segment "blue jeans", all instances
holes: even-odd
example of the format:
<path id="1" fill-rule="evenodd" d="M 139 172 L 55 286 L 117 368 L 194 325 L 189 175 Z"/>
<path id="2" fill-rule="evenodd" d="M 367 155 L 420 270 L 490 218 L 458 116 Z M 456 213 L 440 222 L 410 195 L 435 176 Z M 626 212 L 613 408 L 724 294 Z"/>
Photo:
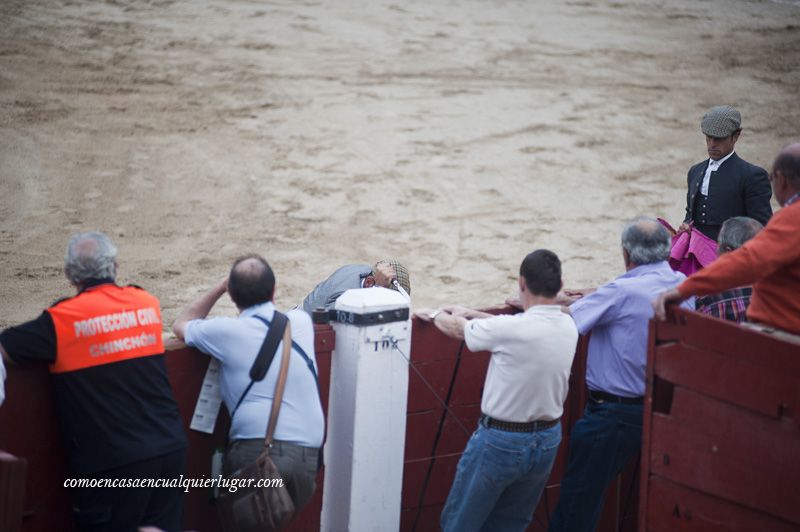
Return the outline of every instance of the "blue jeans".
<path id="1" fill-rule="evenodd" d="M 589 532 L 594 531 L 603 506 L 605 492 L 608 485 L 640 451 L 642 427 L 643 406 L 611 403 L 594 403 L 590 401 L 586 406 L 583 417 L 575 424 L 571 436 L 567 469 L 561 484 L 559 500 L 549 526 L 549 532 Z"/>
<path id="2" fill-rule="evenodd" d="M 454 481 L 441 516 L 441 526 L 444 531 L 524 531 L 532 519 L 533 513 L 549 476 L 561 438 L 561 423 L 541 431 L 529 433 L 513 433 L 479 426 L 470 439 L 459 461 Z"/>

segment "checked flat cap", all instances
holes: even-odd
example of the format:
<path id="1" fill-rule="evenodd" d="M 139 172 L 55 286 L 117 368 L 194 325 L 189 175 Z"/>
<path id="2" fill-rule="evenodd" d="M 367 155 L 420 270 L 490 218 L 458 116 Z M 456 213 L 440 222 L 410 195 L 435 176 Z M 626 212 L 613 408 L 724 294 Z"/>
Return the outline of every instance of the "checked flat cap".
<path id="1" fill-rule="evenodd" d="M 703 117 L 701 124 L 701 129 L 704 134 L 712 137 L 721 138 L 728 137 L 741 128 L 741 116 L 738 110 L 730 106 L 717 106 L 709 110 Z"/>
<path id="2" fill-rule="evenodd" d="M 395 270 L 397 276 L 397 280 L 401 287 L 409 294 L 411 293 L 410 279 L 410 275 L 406 267 L 399 262 L 393 259 L 386 259 L 377 262 L 375 268 L 378 264 L 385 263 L 391 265 Z M 373 268 L 373 274 L 375 269 Z M 394 288 L 392 285 L 390 288 Z"/>

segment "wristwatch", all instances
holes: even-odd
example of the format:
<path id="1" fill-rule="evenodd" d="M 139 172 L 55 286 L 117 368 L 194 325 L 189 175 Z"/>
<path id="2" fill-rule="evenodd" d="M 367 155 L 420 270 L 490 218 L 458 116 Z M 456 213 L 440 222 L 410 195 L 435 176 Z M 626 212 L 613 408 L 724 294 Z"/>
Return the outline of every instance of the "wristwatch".
<path id="1" fill-rule="evenodd" d="M 443 311 L 440 309 L 436 309 L 436 310 L 432 312 L 429 316 L 431 322 L 433 322 L 434 321 L 436 316 L 440 314 Z"/>

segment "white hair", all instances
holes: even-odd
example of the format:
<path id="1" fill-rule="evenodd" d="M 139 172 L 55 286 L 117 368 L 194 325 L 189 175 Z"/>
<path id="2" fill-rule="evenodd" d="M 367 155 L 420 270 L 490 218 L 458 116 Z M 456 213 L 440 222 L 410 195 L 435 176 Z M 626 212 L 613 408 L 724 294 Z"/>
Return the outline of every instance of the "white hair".
<path id="1" fill-rule="evenodd" d="M 671 237 L 665 227 L 654 218 L 642 216 L 638 217 L 627 224 L 622 233 L 622 247 L 628 254 L 630 262 L 638 266 L 668 260 L 671 249 Z"/>
<path id="2" fill-rule="evenodd" d="M 70 281 L 75 284 L 80 284 L 90 279 L 100 279 L 109 278 L 113 280 L 116 278 L 116 263 L 117 249 L 106 234 L 92 231 L 73 235 L 70 239 L 66 249 L 65 258 L 65 272 Z"/>

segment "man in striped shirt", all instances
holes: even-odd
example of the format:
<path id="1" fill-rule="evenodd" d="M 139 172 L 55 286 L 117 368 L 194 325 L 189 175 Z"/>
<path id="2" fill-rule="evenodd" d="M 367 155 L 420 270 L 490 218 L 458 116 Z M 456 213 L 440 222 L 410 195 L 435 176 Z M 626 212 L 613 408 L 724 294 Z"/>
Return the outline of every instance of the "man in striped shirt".
<path id="1" fill-rule="evenodd" d="M 747 321 L 745 312 L 749 305 L 752 292 L 752 286 L 746 286 L 729 289 L 717 294 L 696 298 L 696 310 L 701 313 L 707 314 L 718 318 L 739 323 Z M 764 225 L 752 218 L 742 216 L 728 219 L 723 224 L 719 236 L 717 253 L 719 255 L 736 250 L 762 230 Z"/>

